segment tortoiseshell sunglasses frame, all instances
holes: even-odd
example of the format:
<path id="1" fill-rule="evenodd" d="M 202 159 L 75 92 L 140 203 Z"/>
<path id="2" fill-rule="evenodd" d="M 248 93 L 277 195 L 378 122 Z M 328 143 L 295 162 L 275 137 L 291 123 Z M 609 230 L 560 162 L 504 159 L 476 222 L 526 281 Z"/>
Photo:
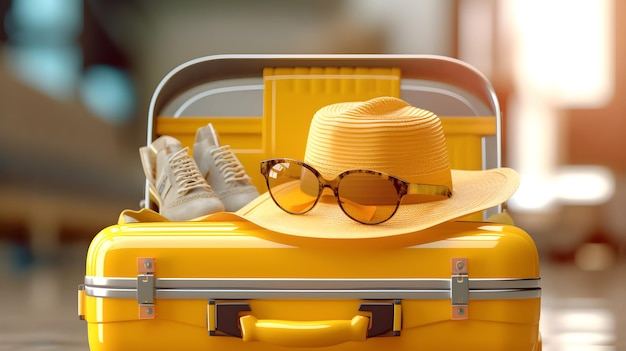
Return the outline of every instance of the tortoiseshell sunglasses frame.
<path id="1" fill-rule="evenodd" d="M 291 214 L 303 214 L 308 212 L 313 209 L 321 197 L 324 188 L 330 188 L 337 199 L 338 204 L 346 216 L 360 223 L 369 225 L 382 223 L 392 218 L 399 206 L 403 197 L 409 194 L 432 195 L 436 195 L 449 197 L 453 194 L 448 187 L 441 185 L 424 184 L 410 183 L 397 177 L 385 173 L 372 170 L 357 169 L 347 170 L 341 173 L 333 179 L 329 180 L 325 178 L 313 167 L 299 160 L 288 158 L 276 158 L 260 161 L 260 172 L 265 178 L 268 191 L 276 205 L 284 211 Z M 366 222 L 353 217 L 344 209 L 339 196 L 339 185 L 342 179 L 348 175 L 357 173 L 365 173 L 375 175 L 392 182 L 398 196 L 395 208 L 391 214 L 386 218 L 382 220 L 374 222 Z M 317 197 L 312 205 L 304 211 L 298 212 L 293 212 L 283 208 L 275 198 L 271 190 L 269 172 L 275 165 L 281 163 L 293 163 L 305 168 L 312 172 L 317 178 L 319 187 Z"/>

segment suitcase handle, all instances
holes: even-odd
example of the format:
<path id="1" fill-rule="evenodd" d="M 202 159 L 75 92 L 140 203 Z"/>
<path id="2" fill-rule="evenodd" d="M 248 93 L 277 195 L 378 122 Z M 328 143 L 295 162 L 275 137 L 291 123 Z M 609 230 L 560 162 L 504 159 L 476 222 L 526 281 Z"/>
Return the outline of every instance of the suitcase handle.
<path id="1" fill-rule="evenodd" d="M 265 319 L 260 320 L 251 315 L 247 315 L 240 318 L 240 322 L 243 341 L 261 341 L 273 344 L 291 347 L 322 347 L 335 345 L 350 341 L 365 341 L 367 337 L 367 333 L 369 325 L 369 318 L 364 316 L 358 315 L 349 320 L 296 321 Z"/>

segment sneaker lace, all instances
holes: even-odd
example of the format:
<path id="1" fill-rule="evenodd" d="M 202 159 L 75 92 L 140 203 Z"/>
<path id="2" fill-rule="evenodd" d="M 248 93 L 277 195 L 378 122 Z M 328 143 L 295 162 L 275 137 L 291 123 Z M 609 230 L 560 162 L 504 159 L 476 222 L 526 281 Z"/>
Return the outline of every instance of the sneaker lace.
<path id="1" fill-rule="evenodd" d="M 176 152 L 170 159 L 169 162 L 172 168 L 178 187 L 177 194 L 184 194 L 193 189 L 200 188 L 210 189 L 210 188 L 206 181 L 199 171 L 195 163 L 188 153 L 188 148 L 186 147 Z"/>
<path id="2" fill-rule="evenodd" d="M 211 155 L 215 158 L 215 163 L 219 170 L 223 174 L 225 183 L 231 183 L 239 180 L 250 181 L 251 179 L 246 173 L 244 168 L 231 149 L 229 145 L 225 145 L 211 150 Z"/>

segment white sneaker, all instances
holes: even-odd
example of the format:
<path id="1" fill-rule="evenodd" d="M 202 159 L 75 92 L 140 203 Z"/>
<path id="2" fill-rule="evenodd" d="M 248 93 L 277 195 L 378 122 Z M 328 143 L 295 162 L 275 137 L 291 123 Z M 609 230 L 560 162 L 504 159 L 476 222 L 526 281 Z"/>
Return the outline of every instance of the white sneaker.
<path id="1" fill-rule="evenodd" d="M 251 181 L 251 178 L 247 175 L 243 166 L 228 145 L 220 146 L 218 136 L 210 122 L 207 126 L 198 129 L 196 135 L 193 152 L 193 156 L 198 166 L 200 171 L 224 204 L 226 211 L 232 212 L 236 211 L 260 195 Z"/>
<path id="2" fill-rule="evenodd" d="M 195 162 L 188 152 L 188 148 L 183 148 L 181 143 L 175 138 L 168 136 L 161 136 L 149 146 L 141 147 L 139 150 L 144 172 L 148 180 L 150 192 L 159 206 L 159 213 L 171 220 L 187 220 L 217 212 L 224 211 L 224 205 L 208 184 L 199 171 Z"/>

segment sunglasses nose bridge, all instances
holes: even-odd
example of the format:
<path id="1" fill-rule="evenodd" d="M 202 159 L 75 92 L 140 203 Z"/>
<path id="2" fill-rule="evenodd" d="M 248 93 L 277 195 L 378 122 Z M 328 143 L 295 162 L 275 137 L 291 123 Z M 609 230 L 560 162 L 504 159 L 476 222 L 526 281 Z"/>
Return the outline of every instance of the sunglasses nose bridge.
<path id="1" fill-rule="evenodd" d="M 325 188 L 331 189 L 334 193 L 336 188 L 337 183 L 335 178 L 335 180 L 331 180 L 327 179 L 320 174 L 318 172 L 317 176 L 317 179 L 320 186 L 320 191 L 321 191 Z"/>
<path id="2" fill-rule="evenodd" d="M 338 189 L 340 181 L 340 178 L 338 177 L 332 180 L 328 180 L 321 177 L 320 178 L 320 184 L 322 184 L 322 191 L 324 189 L 323 188 L 327 188 L 331 190 L 336 197 L 338 197 Z"/>
<path id="3" fill-rule="evenodd" d="M 338 193 L 337 189 L 333 185 L 326 182 L 321 182 L 320 180 L 320 188 L 318 198 L 320 198 L 323 196 L 325 188 L 326 189 L 328 189 L 332 193 L 335 198 L 338 198 Z"/>

